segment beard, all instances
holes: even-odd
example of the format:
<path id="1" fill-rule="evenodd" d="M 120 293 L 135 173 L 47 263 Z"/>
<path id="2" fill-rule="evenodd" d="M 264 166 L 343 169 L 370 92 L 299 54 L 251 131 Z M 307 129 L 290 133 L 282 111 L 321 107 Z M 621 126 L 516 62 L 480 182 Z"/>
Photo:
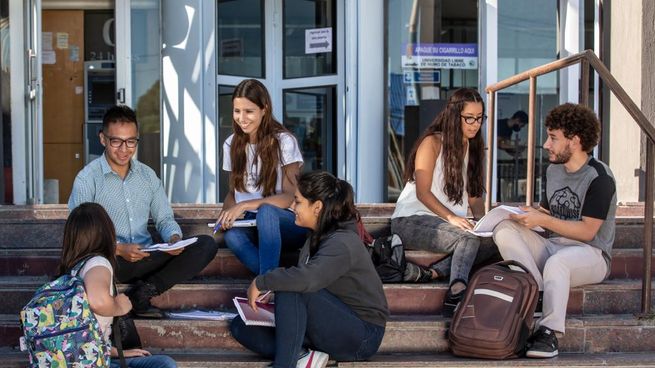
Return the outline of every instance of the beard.
<path id="1" fill-rule="evenodd" d="M 572 155 L 571 150 L 567 146 L 564 151 L 554 154 L 555 156 L 553 160 L 549 158 L 549 162 L 553 164 L 563 164 L 567 163 L 570 159 Z"/>

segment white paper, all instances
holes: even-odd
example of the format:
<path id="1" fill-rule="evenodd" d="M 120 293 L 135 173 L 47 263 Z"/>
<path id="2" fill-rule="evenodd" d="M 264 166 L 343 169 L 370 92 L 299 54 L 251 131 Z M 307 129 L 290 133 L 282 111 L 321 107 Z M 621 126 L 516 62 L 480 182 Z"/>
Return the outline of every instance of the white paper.
<path id="1" fill-rule="evenodd" d="M 256 219 L 243 219 L 241 220 L 235 220 L 232 227 L 255 227 L 256 225 Z M 212 228 L 216 226 L 216 224 L 214 223 L 208 223 L 207 226 Z"/>
<path id="2" fill-rule="evenodd" d="M 52 32 L 42 32 L 42 41 L 41 39 L 42 45 L 42 49 L 43 51 L 47 51 L 52 50 L 52 46 L 53 36 Z"/>
<path id="3" fill-rule="evenodd" d="M 174 319 L 189 319 L 210 320 L 221 321 L 226 320 L 230 320 L 236 317 L 237 315 L 236 313 L 232 313 L 219 311 L 212 311 L 192 310 L 188 310 L 190 311 L 167 312 L 167 317 Z"/>
<path id="4" fill-rule="evenodd" d="M 518 207 L 504 205 L 494 208 L 490 211 L 478 221 L 472 230 L 467 230 L 468 232 L 481 237 L 492 237 L 493 231 L 497 224 L 506 219 L 510 219 L 510 214 L 522 214 L 527 213 Z M 532 230 L 542 232 L 545 230 L 539 226 L 532 228 Z"/>
<path id="5" fill-rule="evenodd" d="M 49 50 L 51 51 L 43 51 L 42 54 L 42 64 L 55 64 L 56 62 L 56 55 L 55 51 Z"/>
<path id="6" fill-rule="evenodd" d="M 305 30 L 305 54 L 319 53 L 323 53 L 332 52 L 332 30 L 331 26 L 326 28 L 308 29 Z"/>
<path id="7" fill-rule="evenodd" d="M 56 45 L 57 49 L 68 49 L 69 47 L 69 34 L 65 32 L 57 32 L 56 35 Z"/>
<path id="8" fill-rule="evenodd" d="M 197 237 L 193 237 L 188 239 L 179 241 L 173 244 L 163 243 L 153 244 L 149 246 L 141 248 L 142 251 L 168 251 L 180 249 L 192 244 L 197 241 Z"/>

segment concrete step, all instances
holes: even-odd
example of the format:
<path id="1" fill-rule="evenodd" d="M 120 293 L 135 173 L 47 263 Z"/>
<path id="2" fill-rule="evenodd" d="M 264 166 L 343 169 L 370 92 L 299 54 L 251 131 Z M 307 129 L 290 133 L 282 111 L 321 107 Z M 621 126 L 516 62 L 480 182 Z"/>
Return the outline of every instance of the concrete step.
<path id="1" fill-rule="evenodd" d="M 60 259 L 61 249 L 48 248 L 44 249 L 32 248 L 24 248 L 20 249 L 0 249 L 0 276 L 51 276 L 55 274 Z M 610 279 L 640 279 L 642 275 L 643 251 L 639 249 L 614 249 L 612 253 L 612 261 Z M 220 248 L 211 263 L 199 275 L 205 277 L 251 278 L 253 274 L 239 261 L 229 249 Z M 413 250 L 406 250 L 407 259 L 421 265 L 427 266 L 443 258 L 445 254 Z M 283 263 L 290 265 L 295 264 L 296 253 L 284 254 Z M 652 268 L 652 275 L 655 276 L 655 268 Z M 655 264 L 655 255 L 653 255 L 653 264 Z"/>
<path id="2" fill-rule="evenodd" d="M 375 367 L 438 368 L 481 367 L 567 367 L 655 367 L 655 353 L 598 353 L 592 354 L 570 353 L 562 353 L 555 359 L 515 359 L 500 361 L 458 358 L 446 352 L 427 354 L 377 354 L 368 361 L 362 362 L 342 362 L 330 361 L 327 367 Z M 248 353 L 214 352 L 210 353 L 163 351 L 175 359 L 179 368 L 211 368 L 215 367 L 234 368 L 264 368 L 271 362 Z M 9 350 L 0 350 L 0 358 L 4 368 L 17 368 L 25 366 L 27 359 L 26 354 Z"/>
<path id="3" fill-rule="evenodd" d="M 569 293 L 568 313 L 573 315 L 637 313 L 640 309 L 641 291 L 641 282 L 633 280 L 610 280 L 600 284 L 573 288 Z M 230 279 L 205 279 L 191 283 L 179 284 L 153 300 L 153 304 L 164 309 L 178 309 L 205 308 L 215 310 L 228 310 L 233 308 L 232 300 L 233 296 L 244 296 L 249 284 L 248 280 Z M 384 289 L 391 313 L 395 315 L 419 315 L 440 314 L 443 300 L 447 289 L 447 284 L 443 282 L 422 284 L 385 284 Z M 0 277 L 0 294 L 4 296 L 0 300 L 0 313 L 9 314 L 17 314 L 33 295 L 34 291 L 46 281 L 43 277 L 26 277 Z M 120 285 L 119 290 L 124 289 L 126 285 Z"/>
<path id="4" fill-rule="evenodd" d="M 64 224 L 68 211 L 65 205 L 36 205 L 32 206 L 0 206 L 0 234 L 4 234 L 0 240 L 0 248 L 56 248 L 60 247 Z M 617 210 L 617 230 L 614 247 L 618 249 L 642 248 L 643 230 L 642 205 L 621 205 Z M 184 234 L 192 235 L 205 234 L 211 235 L 211 230 L 206 224 L 214 221 L 222 205 L 175 204 L 173 207 L 176 219 L 182 228 Z M 388 234 L 390 218 L 394 208 L 394 204 L 358 204 L 366 228 L 376 237 Z M 152 225 L 150 230 L 154 233 L 154 229 Z"/>
<path id="5" fill-rule="evenodd" d="M 559 351 L 569 353 L 652 352 L 655 345 L 655 320 L 640 320 L 631 315 L 598 315 L 568 318 L 566 324 L 566 334 L 559 339 Z M 203 352 L 217 351 L 248 352 L 230 336 L 228 321 L 170 320 L 135 320 L 143 343 L 146 348 Z M 439 316 L 395 316 L 388 324 L 380 350 L 381 354 L 398 353 L 422 354 L 448 351 L 448 342 L 446 336 L 448 322 Z M 0 315 L 0 347 L 16 347 L 20 331 L 16 315 Z"/>

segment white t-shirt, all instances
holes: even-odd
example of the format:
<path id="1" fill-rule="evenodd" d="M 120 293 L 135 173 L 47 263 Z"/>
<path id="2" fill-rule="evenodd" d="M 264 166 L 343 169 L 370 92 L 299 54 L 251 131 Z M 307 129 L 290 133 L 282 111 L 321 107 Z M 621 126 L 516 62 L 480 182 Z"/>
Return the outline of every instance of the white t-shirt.
<path id="1" fill-rule="evenodd" d="M 110 272 L 111 280 L 113 280 L 113 270 L 110 262 L 105 258 L 101 256 L 95 256 L 87 261 L 82 269 L 79 274 L 83 279 L 89 270 L 95 267 L 103 267 L 107 268 Z M 107 317 L 98 315 L 94 313 L 97 319 L 104 338 L 108 341 L 111 334 L 111 325 L 114 317 Z M 110 295 L 114 296 L 113 289 L 110 284 L 109 291 Z"/>
<path id="2" fill-rule="evenodd" d="M 236 189 L 234 194 L 236 203 L 248 200 L 263 198 L 263 189 L 255 186 L 259 178 L 261 169 L 261 158 L 258 158 L 257 163 L 254 163 L 254 156 L 256 149 L 256 145 L 248 143 L 246 147 L 246 152 L 247 158 L 246 169 L 245 192 L 241 192 Z M 302 166 L 303 160 L 296 138 L 291 134 L 285 132 L 278 135 L 278 139 L 282 155 L 280 158 L 280 163 L 277 168 L 277 177 L 275 189 L 275 193 L 277 194 L 282 192 L 283 171 L 281 167 L 297 162 Z M 228 171 L 232 171 L 232 166 L 230 154 L 230 148 L 234 133 L 225 140 L 223 147 L 223 170 Z"/>

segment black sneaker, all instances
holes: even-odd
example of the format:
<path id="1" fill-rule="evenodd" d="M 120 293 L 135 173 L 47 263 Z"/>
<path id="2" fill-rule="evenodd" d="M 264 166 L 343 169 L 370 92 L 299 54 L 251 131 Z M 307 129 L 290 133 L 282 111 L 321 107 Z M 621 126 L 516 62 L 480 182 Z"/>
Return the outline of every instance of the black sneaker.
<path id="1" fill-rule="evenodd" d="M 554 331 L 544 326 L 540 326 L 538 330 L 532 335 L 530 345 L 526 353 L 526 357 L 533 358 L 550 358 L 558 356 L 558 341 Z"/>
<path id="2" fill-rule="evenodd" d="M 464 296 L 466 292 L 466 288 L 455 294 L 452 294 L 451 287 L 454 283 L 461 282 L 467 284 L 463 280 L 459 279 L 455 279 L 450 285 L 445 298 L 443 302 L 442 313 L 443 317 L 452 318 L 457 308 Z"/>
<path id="3" fill-rule="evenodd" d="M 418 265 L 411 262 L 407 262 L 403 277 L 403 282 L 422 283 L 426 283 L 432 281 L 432 273 L 430 269 Z"/>
<path id="4" fill-rule="evenodd" d="M 541 318 L 543 315 L 543 291 L 540 291 L 539 294 L 538 299 L 535 310 L 534 314 L 534 318 L 535 320 Z"/>
<path id="5" fill-rule="evenodd" d="M 160 294 L 159 293 L 154 285 L 152 284 L 141 281 L 137 281 L 126 293 L 132 304 L 132 313 L 134 316 L 146 318 L 163 318 L 164 314 L 160 309 L 155 307 L 151 304 L 150 299 Z"/>

